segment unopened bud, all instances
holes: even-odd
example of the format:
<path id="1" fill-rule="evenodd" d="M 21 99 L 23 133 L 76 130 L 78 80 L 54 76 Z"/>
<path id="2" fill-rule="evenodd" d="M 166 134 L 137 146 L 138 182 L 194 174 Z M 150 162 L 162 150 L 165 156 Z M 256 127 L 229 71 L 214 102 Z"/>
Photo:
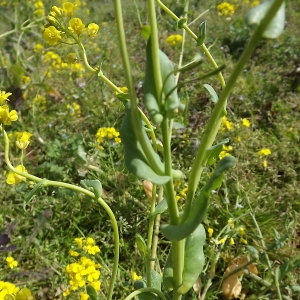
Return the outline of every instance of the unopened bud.
<path id="1" fill-rule="evenodd" d="M 58 17 L 61 17 L 63 14 L 63 10 L 60 8 L 56 6 L 54 6 L 53 5 L 52 10 Z"/>
<path id="2" fill-rule="evenodd" d="M 56 18 L 52 17 L 54 16 L 49 16 L 48 15 L 47 20 L 51 25 L 53 25 L 57 24 L 57 22 Z"/>

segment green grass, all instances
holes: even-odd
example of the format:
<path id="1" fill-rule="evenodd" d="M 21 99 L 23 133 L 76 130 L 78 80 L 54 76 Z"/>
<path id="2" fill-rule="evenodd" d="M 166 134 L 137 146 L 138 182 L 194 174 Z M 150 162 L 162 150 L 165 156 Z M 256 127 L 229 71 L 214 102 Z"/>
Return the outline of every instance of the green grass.
<path id="1" fill-rule="evenodd" d="M 52 47 L 47 46 L 42 39 L 43 21 L 38 26 L 23 34 L 18 47 L 19 31 L 0 39 L 0 89 L 7 91 L 10 86 L 14 92 L 9 107 L 16 109 L 20 116 L 18 121 L 6 128 L 8 132 L 27 130 L 33 134 L 32 141 L 26 151 L 25 165 L 30 173 L 43 178 L 77 184 L 84 179 L 100 179 L 104 190 L 104 199 L 116 215 L 121 235 L 120 262 L 116 288 L 113 299 L 123 299 L 132 291 L 131 270 L 143 275 L 145 271 L 141 254 L 135 244 L 135 235 L 147 236 L 149 204 L 142 187 L 142 182 L 127 172 L 124 166 L 122 145 L 107 146 L 103 152 L 95 149 L 95 135 L 99 127 L 114 127 L 119 131 L 124 114 L 123 106 L 108 85 L 101 81 L 86 70 L 81 73 L 72 72 L 68 69 L 55 69 L 42 59 L 46 51 L 54 51 L 64 60 L 67 53 L 79 51 L 75 47 L 63 45 Z M 217 142 L 228 137 L 233 148 L 232 155 L 238 158 L 238 165 L 226 174 L 226 181 L 212 196 L 209 212 L 204 222 L 205 228 L 214 227 L 214 237 L 226 226 L 229 218 L 237 219 L 234 227 L 245 226 L 247 243 L 260 251 L 264 250 L 249 212 L 251 206 L 267 246 L 273 245 L 268 251 L 273 270 L 288 259 L 292 259 L 299 255 L 299 213 L 300 209 L 299 162 L 299 96 L 300 88 L 299 73 L 295 72 L 299 64 L 299 37 L 296 33 L 299 26 L 299 5 L 293 1 L 287 1 L 287 25 L 284 33 L 276 40 L 264 40 L 259 45 L 229 98 L 227 119 L 234 124 L 233 130 L 218 133 Z M 108 216 L 102 208 L 87 197 L 65 189 L 53 187 L 44 189 L 28 203 L 23 202 L 31 188 L 27 183 L 11 186 L 5 183 L 6 169 L 3 158 L 3 146 L 0 145 L 2 171 L 0 175 L 0 233 L 8 233 L 12 242 L 18 248 L 10 254 L 20 262 L 18 268 L 9 271 L 4 261 L 8 253 L 1 251 L 0 280 L 9 281 L 21 286 L 26 285 L 35 293 L 37 299 L 61 299 L 68 282 L 64 268 L 71 261 L 68 252 L 74 238 L 84 235 L 93 237 L 101 249 L 101 254 L 96 259 L 101 264 L 102 298 L 106 295 L 113 262 L 113 233 Z M 85 43 L 91 66 L 101 65 L 103 73 L 118 86 L 126 86 L 118 45 L 113 8 L 109 0 L 100 4 L 96 1 L 88 1 L 86 8 L 90 9 L 89 16 L 78 8 L 77 14 L 85 23 L 97 22 L 101 29 L 98 37 Z M 201 84 L 208 83 L 220 91 L 218 80 L 214 78 L 209 81 L 194 83 L 183 89 L 190 99 L 190 107 L 186 118 L 190 123 L 181 117 L 176 121 L 184 122 L 185 130 L 174 131 L 174 139 L 172 144 L 174 163 L 182 168 L 187 176 L 195 151 L 195 143 L 200 142 L 204 127 L 213 107 L 208 94 Z M 207 39 L 206 43 L 219 65 L 225 64 L 224 77 L 228 78 L 251 33 L 244 24 L 242 19 L 247 8 L 241 7 L 228 21 L 213 9 L 200 20 L 207 19 Z M 123 0 L 125 27 L 136 86 L 143 80 L 145 67 L 145 42 L 140 33 L 140 26 L 134 3 Z M 220 289 L 221 279 L 230 259 L 242 254 L 251 255 L 244 244 L 240 243 L 238 234 L 234 245 L 225 244 L 221 251 L 221 257 L 216 267 L 216 275 L 206 299 L 221 299 Z M 161 47 L 175 63 L 179 60 L 180 48 L 167 45 L 164 41 L 168 35 L 182 32 L 173 30 L 171 22 L 165 14 L 161 13 L 159 21 Z M 262 291 L 260 283 L 246 277 L 242 282 L 247 299 L 277 299 L 274 288 Z M 300 273 L 296 268 L 284 278 L 281 284 L 281 293 L 290 299 L 297 299 Z M 18 62 L 22 65 L 25 75 L 31 77 L 31 83 L 21 87 L 23 98 L 13 99 L 17 88 L 11 66 Z M 0 34 L 13 28 L 13 8 L 3 8 L 0 19 Z M 191 1 L 190 10 L 191 20 L 216 2 Z M 185 64 L 201 52 L 192 39 L 187 37 L 184 60 Z M 16 8 L 20 23 L 33 16 L 32 6 L 21 4 Z M 272 281 L 265 260 L 257 261 L 258 275 L 265 280 Z M 168 252 L 168 243 L 161 237 L 157 258 L 164 260 Z M 269 165 L 265 169 L 257 152 L 263 148 L 269 148 L 273 153 L 266 158 Z M 199 70 L 190 72 L 191 79 L 211 69 L 205 58 Z M 45 110 L 33 105 L 33 99 L 38 93 L 46 98 Z M 81 108 L 80 116 L 72 116 L 66 105 L 77 102 Z M 141 24 L 148 24 L 144 3 L 138 2 Z M 206 257 L 211 257 L 217 248 L 208 238 Z M 14 164 L 21 153 L 11 144 L 11 160 Z M 45 45 L 44 53 L 36 53 L 32 50 L 37 43 Z M 284 239 L 281 246 L 275 245 L 275 229 Z M 83 161 L 78 153 L 79 145 L 85 149 L 87 160 Z M 241 125 L 241 117 L 251 120 L 251 127 L 247 128 Z M 203 183 L 213 169 L 206 169 L 204 175 Z M 191 292 L 185 299 L 196 299 L 195 293 Z M 45 4 L 47 13 L 55 2 Z M 186 179 L 179 186 L 178 191 L 185 187 Z M 208 277 L 204 275 L 200 277 L 205 285 Z M 176 7 L 175 1 L 170 1 L 172 9 Z M 196 31 L 200 21 L 191 28 Z M 12 19 L 11 23 L 7 23 L 7 17 Z M 167 216 L 163 215 L 163 221 L 167 221 Z M 17 46 L 21 51 L 18 57 Z"/>

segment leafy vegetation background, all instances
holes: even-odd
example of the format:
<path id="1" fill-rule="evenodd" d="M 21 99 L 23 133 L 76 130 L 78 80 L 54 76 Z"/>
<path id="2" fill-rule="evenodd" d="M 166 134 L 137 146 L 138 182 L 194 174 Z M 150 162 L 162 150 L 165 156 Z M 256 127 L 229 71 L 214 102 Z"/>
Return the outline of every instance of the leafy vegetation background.
<path id="1" fill-rule="evenodd" d="M 65 64 L 66 54 L 79 51 L 74 47 L 63 45 L 52 47 L 42 42 L 43 20 L 37 26 L 25 31 L 19 29 L 25 20 L 43 17 L 42 11 L 37 12 L 36 3 L 42 1 L 1 1 L 0 34 L 17 29 L 0 39 L 0 90 L 13 92 L 8 105 L 19 112 L 19 121 L 10 127 L 12 163 L 20 155 L 13 142 L 14 132 L 28 131 L 34 134 L 26 153 L 25 166 L 29 172 L 40 177 L 79 184 L 82 179 L 100 179 L 104 189 L 104 198 L 116 214 L 121 234 L 120 271 L 114 299 L 121 299 L 132 290 L 131 271 L 144 274 L 141 256 L 135 245 L 135 234 L 146 235 L 149 205 L 141 182 L 125 171 L 122 144 L 105 143 L 103 151 L 96 147 L 96 133 L 100 127 L 113 127 L 119 130 L 124 114 L 124 108 L 110 87 L 86 70 L 82 62 L 72 66 Z M 238 158 L 238 165 L 229 173 L 223 186 L 213 194 L 208 216 L 205 221 L 206 228 L 213 228 L 216 235 L 227 224 L 228 219 L 241 217 L 235 226 L 245 226 L 247 243 L 260 251 L 262 247 L 252 220 L 248 213 L 252 207 L 267 245 L 280 241 L 269 252 L 274 266 L 299 255 L 299 223 L 300 199 L 299 176 L 300 157 L 299 146 L 300 40 L 299 35 L 300 1 L 287 1 L 286 29 L 279 39 L 261 41 L 238 82 L 228 102 L 227 120 L 233 124 L 229 130 L 225 126 L 218 136 L 218 141 L 229 137 L 232 155 Z M 108 285 L 113 254 L 113 238 L 109 219 L 99 205 L 86 197 L 64 189 L 49 188 L 42 191 L 28 203 L 23 202 L 30 189 L 30 183 L 13 186 L 5 184 L 6 169 L 3 160 L 3 146 L 0 146 L 1 163 L 0 186 L 0 233 L 8 233 L 17 248 L 12 254 L 19 262 L 18 268 L 10 271 L 5 265 L 5 253 L 0 253 L 0 279 L 30 286 L 39 299 L 59 299 L 67 284 L 65 266 L 71 261 L 68 252 L 74 239 L 83 234 L 94 238 L 102 250 L 97 259 L 102 266 L 101 275 L 103 296 Z M 96 22 L 100 27 L 98 37 L 85 43 L 90 64 L 94 66 L 101 65 L 103 72 L 118 86 L 124 86 L 125 82 L 117 40 L 113 8 L 110 1 L 81 1 L 77 14 L 85 23 Z M 227 65 L 224 74 L 226 80 L 251 35 L 242 18 L 250 6 L 241 0 L 233 16 L 220 16 L 214 7 L 200 19 L 207 20 L 207 44 L 219 65 Z M 213 105 L 202 84 L 207 82 L 198 82 L 186 87 L 182 95 L 190 100 L 188 115 L 177 120 L 185 125 L 183 129 L 175 130 L 172 145 L 175 163 L 187 173 Z M 145 67 L 145 42 L 140 33 L 141 25 L 147 24 L 145 1 L 123 1 L 125 26 L 137 92 L 140 96 Z M 170 34 L 182 34 L 173 28 L 173 23 L 160 11 L 159 19 L 161 47 L 176 64 L 181 47 L 168 45 L 165 41 Z M 225 244 L 216 271 L 220 280 L 229 259 L 247 251 L 244 244 L 237 240 L 235 245 Z M 299 272 L 297 268 L 284 279 L 281 288 L 298 300 L 293 288 L 299 286 Z M 218 3 L 211 0 L 190 2 L 189 20 Z M 193 40 L 187 38 L 184 57 L 186 63 L 201 53 Z M 258 284 L 250 280 L 243 283 L 248 296 L 255 295 Z M 164 261 L 169 244 L 162 239 L 159 246 L 158 257 Z M 199 69 L 191 72 L 191 78 L 211 69 L 205 58 Z M 53 5 L 58 5 L 57 1 L 43 1 L 45 16 Z M 270 156 L 262 157 L 257 153 L 265 147 L 271 150 Z M 259 276 L 264 277 L 264 262 L 258 262 Z M 210 299 L 218 299 L 219 286 L 217 286 Z M 217 79 L 211 79 L 210 84 L 220 91 Z M 181 181 L 177 187 L 179 195 L 186 185 Z M 252 122 L 249 127 L 243 126 L 243 117 Z M 174 11 L 178 5 L 175 1 L 168 1 Z M 192 26 L 196 31 L 200 21 Z M 184 204 L 184 192 L 180 201 Z"/>

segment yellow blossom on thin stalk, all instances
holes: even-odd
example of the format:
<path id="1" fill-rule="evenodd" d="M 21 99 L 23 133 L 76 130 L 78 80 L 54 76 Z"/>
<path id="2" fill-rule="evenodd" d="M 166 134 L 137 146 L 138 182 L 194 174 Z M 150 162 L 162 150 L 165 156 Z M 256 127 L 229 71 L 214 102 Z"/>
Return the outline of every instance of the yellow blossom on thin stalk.
<path id="1" fill-rule="evenodd" d="M 46 27 L 43 33 L 43 37 L 46 42 L 51 46 L 56 45 L 61 42 L 61 32 L 58 30 L 53 26 Z"/>
<path id="2" fill-rule="evenodd" d="M 111 127 L 101 127 L 103 128 L 99 128 L 96 134 L 96 137 L 99 149 L 103 150 L 103 148 L 100 144 L 104 142 L 106 141 L 104 140 L 109 140 L 113 139 L 116 144 L 117 142 L 117 144 L 121 142 L 120 135 L 120 134 L 115 128 Z"/>
<path id="3" fill-rule="evenodd" d="M 120 90 L 124 93 L 128 93 L 128 89 L 125 85 L 124 87 L 119 87 Z M 115 95 L 121 94 L 117 91 L 116 90 Z"/>
<path id="4" fill-rule="evenodd" d="M 230 245 L 234 245 L 235 243 L 234 239 L 232 238 L 230 238 Z"/>
<path id="5" fill-rule="evenodd" d="M 8 266 L 12 269 L 18 266 L 18 263 L 13 257 L 9 256 L 7 257 L 6 258 L 6 262 Z"/>
<path id="6" fill-rule="evenodd" d="M 73 18 L 69 21 L 69 25 L 68 29 L 72 32 L 78 35 L 80 35 L 83 31 L 85 27 L 85 26 L 80 18 Z"/>
<path id="7" fill-rule="evenodd" d="M 70 111 L 70 115 L 72 116 L 76 116 L 79 117 L 81 114 L 81 106 L 75 102 L 74 101 L 71 105 L 69 104 L 67 105 L 67 109 L 71 110 Z"/>
<path id="8" fill-rule="evenodd" d="M 226 116 L 225 115 L 222 119 L 221 127 L 220 130 L 223 131 L 231 131 L 233 128 L 233 123 L 229 121 L 228 121 Z"/>
<path id="9" fill-rule="evenodd" d="M 29 140 L 32 135 L 31 133 L 27 132 L 22 132 L 18 134 L 17 137 L 16 145 L 18 148 L 23 150 L 27 148 L 30 142 Z"/>
<path id="10" fill-rule="evenodd" d="M 218 245 L 223 244 L 226 242 L 227 238 L 228 237 L 225 237 L 221 239 L 217 242 Z"/>
<path id="11" fill-rule="evenodd" d="M 210 238 L 211 237 L 212 237 L 214 230 L 213 228 L 208 228 L 207 230 Z"/>
<path id="12" fill-rule="evenodd" d="M 99 26 L 95 23 L 90 23 L 92 24 L 89 24 L 87 28 L 88 30 L 88 34 L 90 38 L 92 38 L 96 37 L 99 30 Z"/>
<path id="13" fill-rule="evenodd" d="M 0 104 L 1 106 L 4 102 L 5 101 L 9 101 L 8 97 L 11 95 L 12 95 L 12 93 L 3 91 L 0 90 Z"/>
<path id="14" fill-rule="evenodd" d="M 0 123 L 4 124 L 5 125 L 11 125 L 11 122 L 16 121 L 18 119 L 18 115 L 16 111 L 16 110 L 9 111 L 9 107 L 7 105 L 3 105 L 1 106 L 0 107 Z"/>
<path id="15" fill-rule="evenodd" d="M 9 184 L 15 184 L 26 181 L 26 177 L 19 175 L 14 172 L 9 172 L 6 178 L 6 183 Z M 27 172 L 26 168 L 22 165 L 19 165 L 15 167 L 16 170 L 23 173 L 27 173 Z"/>
<path id="16" fill-rule="evenodd" d="M 74 9 L 75 10 L 77 5 L 72 4 L 74 3 L 69 2 L 65 2 L 63 5 L 63 11 L 68 17 L 72 17 L 74 13 Z"/>

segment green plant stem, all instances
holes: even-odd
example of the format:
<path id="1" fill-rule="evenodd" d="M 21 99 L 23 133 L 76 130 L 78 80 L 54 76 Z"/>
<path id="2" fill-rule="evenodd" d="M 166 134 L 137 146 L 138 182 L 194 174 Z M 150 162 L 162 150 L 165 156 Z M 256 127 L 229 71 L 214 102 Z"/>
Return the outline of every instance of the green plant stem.
<path id="1" fill-rule="evenodd" d="M 205 162 L 206 154 L 206 150 L 211 147 L 215 139 L 221 124 L 225 111 L 227 99 L 237 80 L 262 37 L 262 35 L 269 23 L 275 15 L 284 0 L 277 0 L 272 5 L 264 18 L 253 34 L 248 43 L 248 44 L 234 68 L 228 80 L 227 84 L 221 93 L 218 101 L 215 106 L 204 133 L 190 173 L 188 186 L 187 199 L 182 220 L 185 220 L 189 213 L 193 197 L 198 186 Z"/>
<path id="2" fill-rule="evenodd" d="M 119 258 L 119 234 L 117 222 L 113 213 L 110 208 L 102 198 L 95 199 L 95 193 L 91 192 L 86 189 L 70 184 L 62 182 L 48 180 L 44 180 L 43 187 L 50 186 L 54 186 L 67 188 L 86 195 L 96 200 L 104 209 L 107 213 L 111 221 L 114 233 L 114 261 L 113 270 L 110 282 L 109 289 L 107 297 L 108 300 L 112 299 L 112 295 L 114 286 L 116 280 Z M 21 172 L 15 169 L 12 165 L 9 158 L 9 140 L 6 132 L 2 126 L 1 130 L 3 134 L 4 146 L 4 152 L 5 162 L 9 170 L 32 181 L 39 182 L 43 179 L 24 172 Z"/>
<path id="3" fill-rule="evenodd" d="M 129 300 L 135 298 L 135 296 L 136 296 L 143 293 L 153 293 L 157 294 L 158 297 L 163 300 L 167 300 L 163 293 L 157 289 L 148 287 L 146 288 L 142 288 L 133 292 L 123 300 Z"/>
<path id="4" fill-rule="evenodd" d="M 153 74 L 155 83 L 156 93 L 157 95 L 161 95 L 161 93 L 163 85 L 161 74 L 160 62 L 159 57 L 159 46 L 158 39 L 157 20 L 155 8 L 155 0 L 148 0 L 148 13 L 151 30 L 151 53 L 153 65 Z M 165 98 L 162 96 L 162 97 L 156 100 L 160 101 Z M 161 105 L 161 103 L 158 104 Z"/>
<path id="5" fill-rule="evenodd" d="M 258 224 L 255 217 L 254 213 L 250 213 L 251 216 L 257 230 L 259 239 L 260 239 L 263 249 L 264 252 L 263 253 L 269 269 L 272 275 L 274 282 L 277 294 L 279 300 L 282 300 L 282 297 L 279 284 L 277 277 L 272 269 L 271 261 L 270 260 L 266 249 L 267 249 L 262 233 Z"/>
<path id="6" fill-rule="evenodd" d="M 140 129 L 140 115 L 139 110 L 137 104 L 137 99 L 134 87 L 127 48 L 124 30 L 123 19 L 122 13 L 121 0 L 113 0 L 114 5 L 114 9 L 118 34 L 120 48 L 123 64 L 129 95 L 131 106 L 131 112 L 132 116 L 131 120 L 133 127 L 135 135 L 141 146 L 149 163 L 155 172 L 159 174 L 160 173 L 159 168 L 160 170 L 158 163 L 152 155 L 150 149 L 148 149 L 146 138 L 143 133 Z"/>
<path id="7" fill-rule="evenodd" d="M 147 257 L 146 266 L 147 282 L 147 286 L 151 288 L 151 270 L 153 270 L 155 265 L 151 264 L 152 260 L 155 261 L 155 257 L 152 257 L 152 243 L 153 239 L 154 225 L 155 217 L 150 216 L 149 221 L 148 227 L 147 244 Z M 155 208 L 156 198 L 156 185 L 153 185 L 152 192 L 151 205 L 150 210 L 150 214 L 154 212 Z"/>

